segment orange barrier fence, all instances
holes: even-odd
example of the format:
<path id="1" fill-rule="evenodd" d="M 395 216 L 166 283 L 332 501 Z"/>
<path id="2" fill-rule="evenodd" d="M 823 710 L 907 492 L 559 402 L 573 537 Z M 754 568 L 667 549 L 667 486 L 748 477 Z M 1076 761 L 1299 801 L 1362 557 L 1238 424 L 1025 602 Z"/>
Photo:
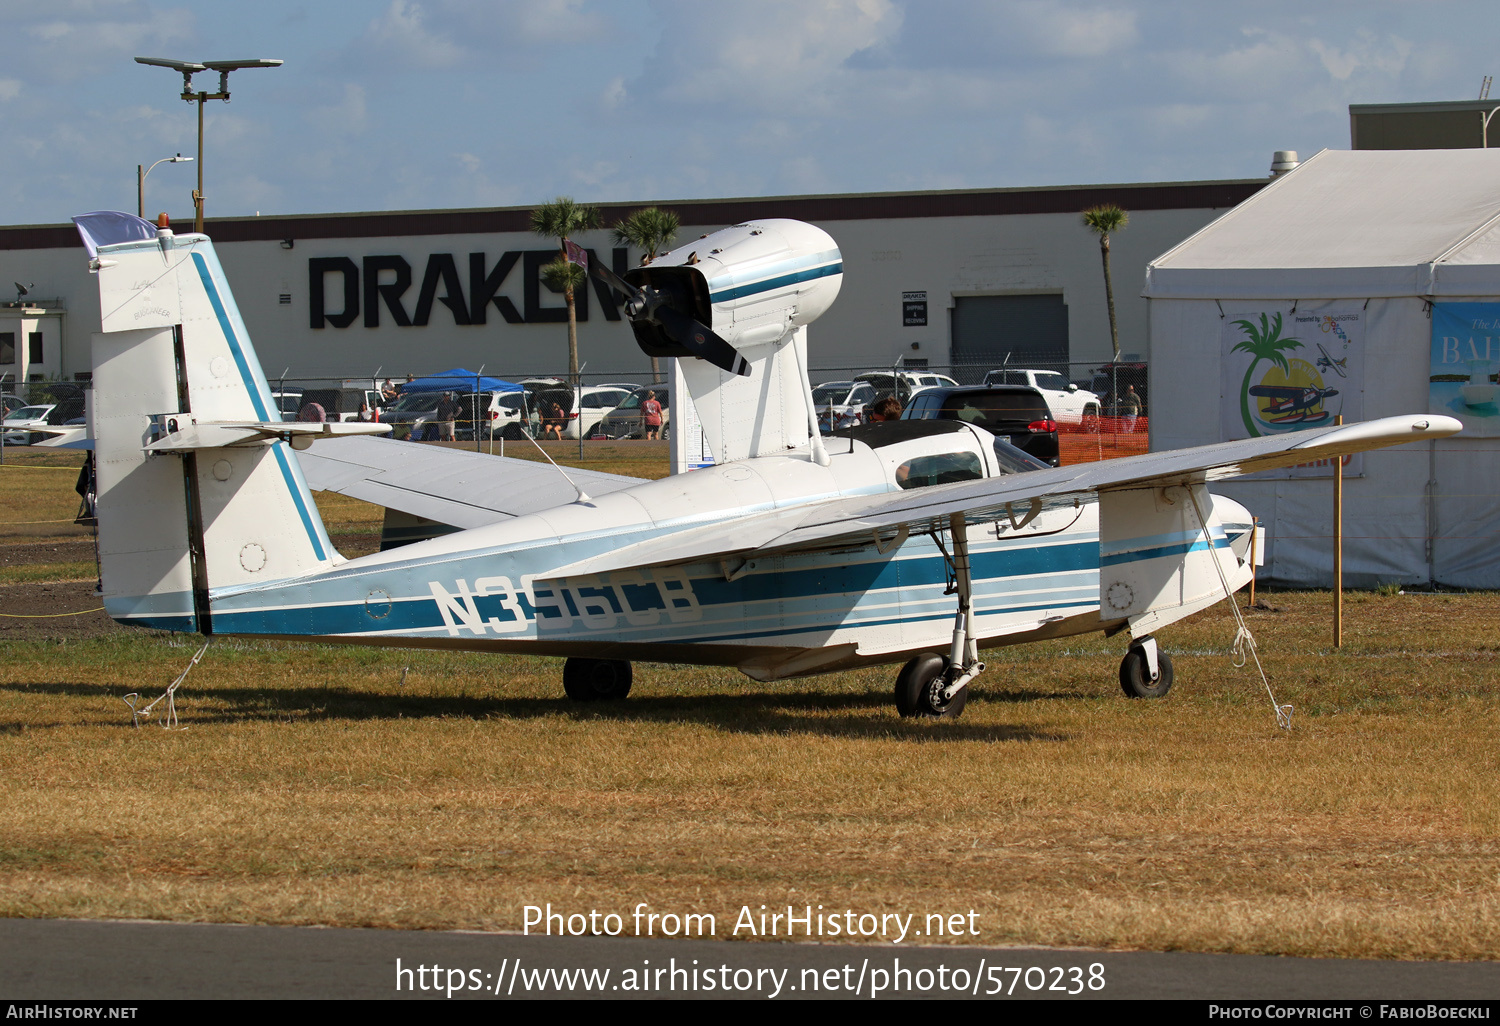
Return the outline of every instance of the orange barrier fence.
<path id="1" fill-rule="evenodd" d="M 1142 454 L 1148 452 L 1148 417 L 1138 416 L 1129 432 L 1125 430 L 1129 418 L 1121 417 L 1100 417 L 1080 425 L 1059 424 L 1060 463 L 1064 466 Z"/>

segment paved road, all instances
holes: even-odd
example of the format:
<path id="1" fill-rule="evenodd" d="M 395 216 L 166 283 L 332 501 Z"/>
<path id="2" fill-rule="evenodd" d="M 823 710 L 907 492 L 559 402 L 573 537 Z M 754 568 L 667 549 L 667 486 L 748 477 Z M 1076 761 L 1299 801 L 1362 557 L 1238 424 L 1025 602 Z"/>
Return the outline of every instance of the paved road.
<path id="1" fill-rule="evenodd" d="M 468 933 L 100 921 L 0 920 L 0 998 L 8 1000 L 144 1000 L 168 998 L 406 998 L 446 1000 L 450 984 L 453 998 L 566 995 L 569 988 L 534 984 L 535 972 L 581 969 L 610 972 L 590 993 L 575 980 L 570 996 L 638 997 L 801 997 L 900 996 L 957 997 L 1015 987 L 1009 998 L 1096 998 L 1329 1000 L 1500 999 L 1500 963 L 1413 963 L 1202 954 L 1001 948 L 838 945 L 580 937 L 570 938 Z"/>

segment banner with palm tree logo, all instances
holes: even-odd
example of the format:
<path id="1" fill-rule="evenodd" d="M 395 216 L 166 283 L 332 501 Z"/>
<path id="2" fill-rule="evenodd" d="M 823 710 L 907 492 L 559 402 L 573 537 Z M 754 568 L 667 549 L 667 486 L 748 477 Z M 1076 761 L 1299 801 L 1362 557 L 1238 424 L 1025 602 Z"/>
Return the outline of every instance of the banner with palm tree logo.
<path id="1" fill-rule="evenodd" d="M 1267 436 L 1332 425 L 1336 416 L 1342 415 L 1347 423 L 1362 419 L 1363 310 L 1304 307 L 1300 309 L 1260 309 L 1238 313 L 1226 312 L 1221 333 L 1221 439 L 1226 440 Z M 1293 469 L 1289 476 L 1331 476 L 1331 467 L 1313 465 Z M 1359 471 L 1346 464 L 1346 473 Z"/>

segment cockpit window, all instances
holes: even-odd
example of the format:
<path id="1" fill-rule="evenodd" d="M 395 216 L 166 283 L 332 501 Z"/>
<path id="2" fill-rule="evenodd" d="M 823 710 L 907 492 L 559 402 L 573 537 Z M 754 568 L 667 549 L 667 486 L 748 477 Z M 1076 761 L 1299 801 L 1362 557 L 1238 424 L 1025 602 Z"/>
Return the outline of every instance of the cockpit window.
<path id="1" fill-rule="evenodd" d="M 984 477 L 979 456 L 972 452 L 957 452 L 916 457 L 900 465 L 896 472 L 896 481 L 900 488 L 909 489 L 979 479 Z"/>

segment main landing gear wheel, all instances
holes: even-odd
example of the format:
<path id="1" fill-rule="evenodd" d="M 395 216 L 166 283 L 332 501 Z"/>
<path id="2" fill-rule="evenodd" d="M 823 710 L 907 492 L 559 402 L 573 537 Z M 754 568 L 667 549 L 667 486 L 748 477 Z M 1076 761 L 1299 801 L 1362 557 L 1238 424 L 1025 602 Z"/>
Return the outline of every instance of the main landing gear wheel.
<path id="1" fill-rule="evenodd" d="M 1139 646 L 1132 646 L 1122 660 L 1119 672 L 1121 687 L 1128 698 L 1163 698 L 1173 686 L 1173 662 L 1165 651 L 1157 649 L 1158 675 L 1156 681 L 1151 680 L 1149 665 L 1145 651 Z"/>
<path id="2" fill-rule="evenodd" d="M 956 718 L 962 711 L 966 703 L 968 688 L 963 688 L 949 699 L 942 699 L 942 692 L 947 684 L 948 659 L 936 653 L 925 653 L 910 660 L 900 671 L 895 686 L 895 701 L 898 712 L 903 718 Z"/>
<path id="3" fill-rule="evenodd" d="M 626 697 L 631 689 L 633 677 L 632 665 L 628 661 L 582 658 L 570 658 L 565 661 L 563 672 L 563 686 L 568 697 L 576 701 L 618 700 Z"/>

